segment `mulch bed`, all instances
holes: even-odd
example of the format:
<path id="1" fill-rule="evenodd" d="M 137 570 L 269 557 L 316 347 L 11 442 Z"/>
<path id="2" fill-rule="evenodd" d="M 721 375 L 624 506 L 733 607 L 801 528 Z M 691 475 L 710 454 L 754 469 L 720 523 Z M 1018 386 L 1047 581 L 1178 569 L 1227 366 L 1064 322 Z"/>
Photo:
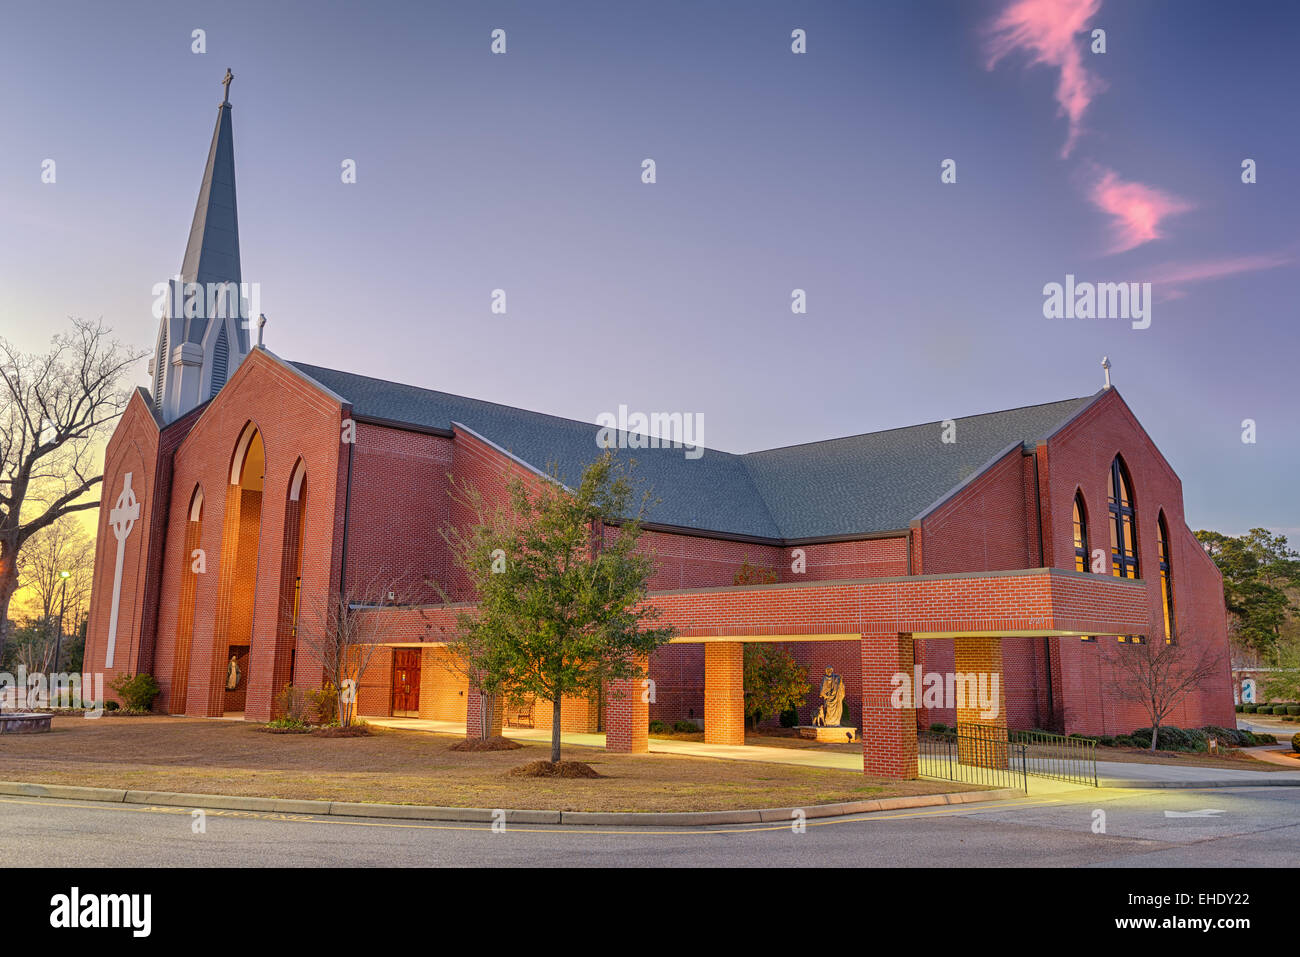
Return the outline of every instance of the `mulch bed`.
<path id="1" fill-rule="evenodd" d="M 603 777 L 589 765 L 578 761 L 562 761 L 554 763 L 547 761 L 540 760 L 510 769 L 509 774 L 516 777 L 548 777 L 571 778 L 598 778 Z"/>

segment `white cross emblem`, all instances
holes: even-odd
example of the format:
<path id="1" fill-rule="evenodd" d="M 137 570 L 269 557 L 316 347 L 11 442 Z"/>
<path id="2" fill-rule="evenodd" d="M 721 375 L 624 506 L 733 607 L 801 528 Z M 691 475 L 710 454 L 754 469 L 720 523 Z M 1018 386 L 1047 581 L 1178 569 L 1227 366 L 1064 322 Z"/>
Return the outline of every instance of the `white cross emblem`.
<path id="1" fill-rule="evenodd" d="M 120 593 L 126 540 L 140 516 L 141 506 L 135 495 L 131 485 L 132 473 L 128 472 L 124 475 L 122 491 L 109 515 L 111 528 L 117 540 L 117 547 L 114 583 L 105 664 L 105 668 L 111 668 L 113 664 L 120 599 Z"/>

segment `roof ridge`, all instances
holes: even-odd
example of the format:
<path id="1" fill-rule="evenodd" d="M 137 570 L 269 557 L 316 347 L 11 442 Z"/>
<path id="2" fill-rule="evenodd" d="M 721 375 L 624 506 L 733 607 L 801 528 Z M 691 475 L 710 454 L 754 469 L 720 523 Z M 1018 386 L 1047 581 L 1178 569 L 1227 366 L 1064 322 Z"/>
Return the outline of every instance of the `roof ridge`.
<path id="1" fill-rule="evenodd" d="M 834 436 L 824 439 L 792 443 L 781 446 L 760 449 L 736 454 L 743 459 L 767 453 L 815 445 L 819 445 L 913 429 L 928 427 L 941 424 L 946 420 L 934 420 L 925 422 L 840 436 Z M 1047 407 L 1090 399 L 1094 396 L 1078 396 L 1063 399 L 987 412 L 971 414 L 957 417 L 952 421 L 960 421 Z"/>
<path id="2" fill-rule="evenodd" d="M 387 379 L 290 360 L 286 360 L 292 365 L 300 369 L 316 369 L 351 377 L 365 379 L 388 386 L 394 386 L 419 392 L 449 397 L 478 403 L 513 412 L 520 412 L 556 421 L 568 423 L 594 429 L 601 428 L 596 423 L 493 401 Z M 741 454 L 728 451 L 705 445 L 705 449 L 709 454 L 723 455 L 734 458 L 742 458 Z M 615 430 L 627 434 L 645 434 L 621 430 Z"/>

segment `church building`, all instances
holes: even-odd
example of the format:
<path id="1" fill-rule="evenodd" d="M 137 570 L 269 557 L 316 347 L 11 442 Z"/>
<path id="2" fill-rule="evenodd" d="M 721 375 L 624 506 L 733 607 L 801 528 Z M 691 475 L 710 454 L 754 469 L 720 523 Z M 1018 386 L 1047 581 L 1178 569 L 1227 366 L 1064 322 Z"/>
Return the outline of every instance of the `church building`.
<path id="1" fill-rule="evenodd" d="M 1111 735 L 1151 724 L 1143 711 L 1117 694 L 1118 659 L 1166 641 L 1223 661 L 1221 671 L 1186 697 L 1165 722 L 1179 726 L 1234 725 L 1222 581 L 1184 520 L 1181 481 L 1110 380 L 1093 394 L 951 420 L 743 454 L 664 447 L 637 449 L 635 474 L 656 497 L 642 542 L 656 559 L 649 600 L 678 634 L 647 661 L 653 695 L 629 680 L 594 699 L 564 702 L 564 729 L 604 734 L 611 751 L 645 751 L 649 721 L 701 721 L 708 743 L 743 744 L 743 648 L 748 641 L 785 644 L 813 675 L 799 721 L 808 724 L 818 702 L 814 683 L 828 666 L 844 679 L 846 715 L 861 732 L 865 772 L 904 778 L 917 775 L 917 730 L 936 722 Z M 360 715 L 408 715 L 480 729 L 485 719 L 550 727 L 547 703 L 489 709 L 450 657 L 459 606 L 442 604 L 438 589 L 472 602 L 441 533 L 471 520 L 450 492 L 453 482 L 500 502 L 511 477 L 540 482 L 549 466 L 571 481 L 600 453 L 599 426 L 280 357 L 263 347 L 242 295 L 232 119 L 228 90 L 219 110 L 181 271 L 159 327 L 149 386 L 138 388 L 107 446 L 85 664 L 88 672 L 153 674 L 163 690 L 153 706 L 162 713 L 268 721 L 283 687 L 320 688 L 322 667 L 300 644 L 342 595 L 377 607 L 387 637 L 360 681 Z M 896 675 L 979 673 L 1000 676 L 997 714 L 912 701 L 898 707 Z M 742 567 L 763 569 L 764 583 L 736 584 Z M 191 303 L 191 283 L 206 292 Z"/>

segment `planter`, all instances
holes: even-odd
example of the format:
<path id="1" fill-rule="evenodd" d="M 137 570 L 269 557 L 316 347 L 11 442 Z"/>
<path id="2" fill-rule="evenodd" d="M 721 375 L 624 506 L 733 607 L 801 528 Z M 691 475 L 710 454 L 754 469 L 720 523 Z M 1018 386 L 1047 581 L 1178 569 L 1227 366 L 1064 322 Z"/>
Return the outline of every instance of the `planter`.
<path id="1" fill-rule="evenodd" d="M 0 734 L 14 734 L 48 732 L 51 727 L 52 715 L 48 713 L 26 712 L 6 712 L 0 714 Z"/>

